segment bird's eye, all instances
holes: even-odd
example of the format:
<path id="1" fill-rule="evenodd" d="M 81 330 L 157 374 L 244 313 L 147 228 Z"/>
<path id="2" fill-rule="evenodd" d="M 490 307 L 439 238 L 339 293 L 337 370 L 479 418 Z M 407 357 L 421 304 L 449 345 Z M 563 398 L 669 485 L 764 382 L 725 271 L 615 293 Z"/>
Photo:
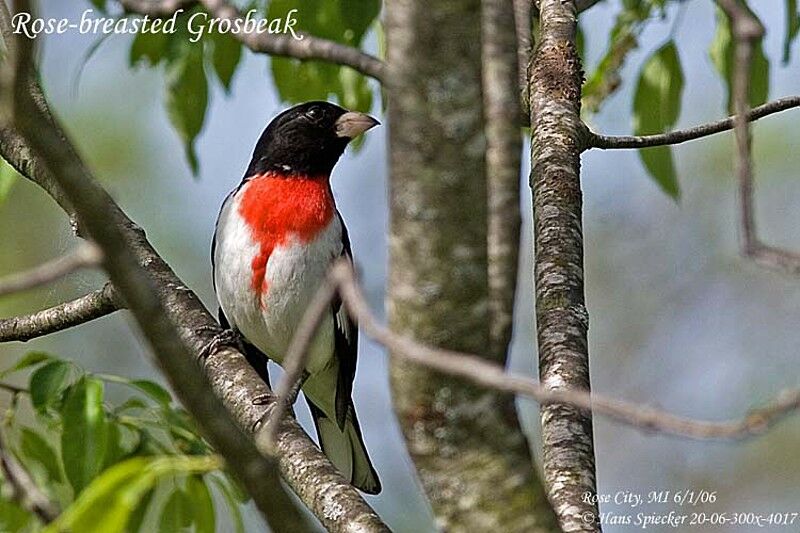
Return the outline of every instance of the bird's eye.
<path id="1" fill-rule="evenodd" d="M 320 108 L 316 107 L 311 107 L 305 114 L 306 117 L 313 122 L 319 121 L 322 117 L 322 112 Z"/>

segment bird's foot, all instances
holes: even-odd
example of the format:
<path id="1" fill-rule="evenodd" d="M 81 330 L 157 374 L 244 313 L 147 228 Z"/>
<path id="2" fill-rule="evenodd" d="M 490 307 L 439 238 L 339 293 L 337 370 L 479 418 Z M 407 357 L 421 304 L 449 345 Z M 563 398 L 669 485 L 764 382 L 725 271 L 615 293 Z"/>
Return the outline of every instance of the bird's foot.
<path id="1" fill-rule="evenodd" d="M 272 419 L 275 412 L 279 405 L 283 404 L 283 416 L 294 416 L 294 411 L 293 407 L 299 393 L 300 385 L 292 389 L 286 397 L 282 399 L 273 393 L 267 393 L 258 395 L 252 399 L 252 404 L 258 406 L 266 406 L 263 414 L 253 426 L 253 432 L 257 431 L 266 425 Z"/>
<path id="2" fill-rule="evenodd" d="M 203 331 L 218 331 L 206 345 L 198 352 L 198 360 L 204 360 L 208 357 L 217 353 L 224 347 L 234 347 L 244 354 L 244 348 L 242 336 L 237 330 L 231 329 L 225 329 L 219 332 L 217 327 L 209 326 L 202 326 L 194 330 L 199 333 Z"/>

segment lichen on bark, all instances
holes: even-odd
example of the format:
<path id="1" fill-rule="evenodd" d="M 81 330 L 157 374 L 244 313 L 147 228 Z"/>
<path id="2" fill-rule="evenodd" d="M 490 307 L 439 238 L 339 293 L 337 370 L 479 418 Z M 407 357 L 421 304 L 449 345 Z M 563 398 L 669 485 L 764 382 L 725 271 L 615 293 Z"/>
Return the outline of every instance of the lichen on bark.
<path id="1" fill-rule="evenodd" d="M 573 388 L 590 389 L 587 336 L 588 320 L 584 297 L 582 214 L 582 195 L 580 185 L 580 157 L 582 138 L 580 115 L 580 99 L 583 74 L 575 45 L 576 9 L 574 0 L 540 0 L 540 35 L 529 72 L 532 137 L 531 149 L 535 255 L 534 269 L 540 381 L 550 389 Z M 600 531 L 599 524 L 585 518 L 597 515 L 597 507 L 582 498 L 585 493 L 596 493 L 595 468 L 591 416 L 572 407 L 558 404 L 543 407 L 541 411 L 545 479 L 549 496 L 564 531 Z"/>

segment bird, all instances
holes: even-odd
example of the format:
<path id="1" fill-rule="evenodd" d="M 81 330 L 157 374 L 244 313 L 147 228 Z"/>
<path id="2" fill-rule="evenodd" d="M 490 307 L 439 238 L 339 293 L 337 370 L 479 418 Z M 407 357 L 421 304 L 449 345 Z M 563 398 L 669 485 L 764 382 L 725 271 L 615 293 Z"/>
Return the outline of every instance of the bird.
<path id="1" fill-rule="evenodd" d="M 268 384 L 267 357 L 280 365 L 300 321 L 333 263 L 342 258 L 353 261 L 347 229 L 335 202 L 330 183 L 332 171 L 350 141 L 379 124 L 378 120 L 364 113 L 347 110 L 331 102 L 311 101 L 294 106 L 277 115 L 267 126 L 256 143 L 251 160 L 240 183 L 224 200 L 216 224 L 211 252 L 214 289 L 218 300 L 220 325 L 239 337 L 249 362 Z M 356 368 L 358 329 L 342 302 L 337 298 L 321 321 L 309 348 L 301 386 L 313 419 L 321 449 L 352 485 L 370 495 L 381 492 L 381 483 L 367 452 L 351 395 Z"/>

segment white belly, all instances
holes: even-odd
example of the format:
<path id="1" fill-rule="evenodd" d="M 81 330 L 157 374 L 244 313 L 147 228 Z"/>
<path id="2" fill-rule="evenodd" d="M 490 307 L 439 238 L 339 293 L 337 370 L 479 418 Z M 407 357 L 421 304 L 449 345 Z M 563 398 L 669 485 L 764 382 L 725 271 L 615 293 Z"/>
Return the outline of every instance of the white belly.
<path id="1" fill-rule="evenodd" d="M 295 235 L 290 235 L 284 244 L 275 247 L 268 258 L 265 278 L 268 289 L 259 295 L 253 288 L 252 260 L 260 252 L 260 246 L 252 239 L 250 230 L 238 212 L 238 200 L 234 195 L 224 207 L 217 227 L 214 276 L 217 294 L 222 309 L 232 326 L 237 329 L 254 345 L 276 362 L 281 363 L 298 324 L 324 277 L 332 261 L 342 253 L 342 229 L 338 216 L 333 217 L 330 224 L 312 240 L 304 243 Z M 313 374 L 325 368 L 331 360 L 334 350 L 334 333 L 333 314 L 328 314 L 323 320 L 311 347 L 310 355 L 306 369 Z"/>

